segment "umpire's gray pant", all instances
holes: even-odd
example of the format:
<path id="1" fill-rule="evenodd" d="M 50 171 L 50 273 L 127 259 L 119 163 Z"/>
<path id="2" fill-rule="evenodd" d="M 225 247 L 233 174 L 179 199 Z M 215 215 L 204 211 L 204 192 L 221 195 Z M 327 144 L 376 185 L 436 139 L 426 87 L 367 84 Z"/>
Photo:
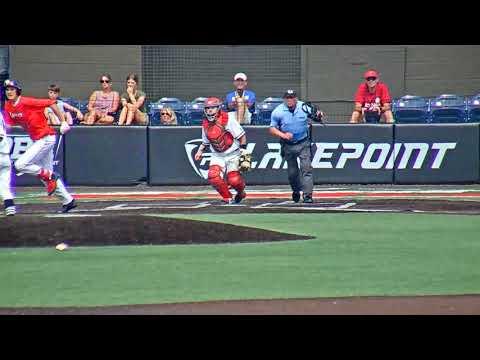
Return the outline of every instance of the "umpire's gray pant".
<path id="1" fill-rule="evenodd" d="M 311 161 L 311 155 L 310 142 L 308 140 L 295 144 L 282 143 L 282 153 L 288 165 L 288 179 L 293 192 L 298 192 L 303 191 L 304 194 L 312 194 L 313 190 L 313 177 Z M 298 157 L 300 161 L 300 168 L 299 170 L 297 159 Z"/>

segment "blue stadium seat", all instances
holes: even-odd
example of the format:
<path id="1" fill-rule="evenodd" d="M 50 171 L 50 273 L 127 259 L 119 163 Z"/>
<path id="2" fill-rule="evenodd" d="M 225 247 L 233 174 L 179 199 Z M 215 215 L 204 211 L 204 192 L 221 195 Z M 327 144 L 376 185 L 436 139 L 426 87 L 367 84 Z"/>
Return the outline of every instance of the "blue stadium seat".
<path id="1" fill-rule="evenodd" d="M 79 104 L 80 102 L 81 101 L 70 97 L 59 97 L 58 100 L 68 104 L 77 108 L 84 114 L 86 111 L 85 112 L 81 110 Z M 66 110 L 67 111 L 71 114 L 74 126 L 80 122 L 77 116 L 76 112 L 74 112 Z M 86 103 L 88 107 L 88 100 Z"/>
<path id="2" fill-rule="evenodd" d="M 256 108 L 256 117 L 252 117 L 252 125 L 270 125 L 271 113 L 279 104 L 283 103 L 283 99 L 274 97 L 267 97 L 261 102 L 257 104 Z"/>
<path id="3" fill-rule="evenodd" d="M 80 111 L 85 115 L 88 111 L 88 105 L 89 101 L 87 100 L 79 100 L 78 102 L 78 106 L 77 106 Z"/>
<path id="4" fill-rule="evenodd" d="M 448 94 L 444 94 L 430 100 L 430 108 L 431 114 L 430 123 L 462 123 L 467 121 L 467 116 L 466 101 L 464 97 L 456 95 Z"/>
<path id="5" fill-rule="evenodd" d="M 206 97 L 197 97 L 191 102 L 186 104 L 186 123 L 193 126 L 196 125 L 201 125 L 202 121 L 204 117 L 204 102 L 206 99 Z"/>
<path id="6" fill-rule="evenodd" d="M 467 99 L 467 113 L 468 113 L 467 117 L 467 121 L 470 122 L 480 122 L 480 94 L 474 96 Z"/>
<path id="7" fill-rule="evenodd" d="M 380 123 L 381 115 L 376 112 L 370 111 L 366 111 L 364 114 L 366 123 Z"/>
<path id="8" fill-rule="evenodd" d="M 427 123 L 429 120 L 429 103 L 428 99 L 422 97 L 410 95 L 406 95 L 399 99 L 394 99 L 392 107 L 394 118 L 396 123 Z"/>
<path id="9" fill-rule="evenodd" d="M 68 104 L 72 106 L 74 106 L 78 108 L 78 104 L 79 100 L 69 97 L 59 97 L 58 100 L 63 101 L 63 102 Z"/>
<path id="10" fill-rule="evenodd" d="M 160 119 L 160 113 L 161 109 L 168 106 L 173 109 L 176 115 L 178 125 L 186 125 L 186 118 L 185 103 L 180 100 L 176 98 L 170 98 L 164 97 L 156 102 L 152 102 L 147 105 L 149 120 L 151 126 L 161 126 Z"/>

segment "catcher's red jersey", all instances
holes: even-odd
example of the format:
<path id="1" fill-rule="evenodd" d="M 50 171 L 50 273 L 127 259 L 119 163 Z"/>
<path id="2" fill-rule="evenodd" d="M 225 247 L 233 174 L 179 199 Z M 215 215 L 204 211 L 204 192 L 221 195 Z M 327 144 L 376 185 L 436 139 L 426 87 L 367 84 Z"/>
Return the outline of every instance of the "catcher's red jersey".
<path id="1" fill-rule="evenodd" d="M 224 152 L 230 148 L 234 142 L 234 138 L 231 132 L 227 131 L 228 120 L 228 116 L 226 112 L 221 112 L 219 118 L 214 122 L 210 122 L 206 119 L 203 120 L 202 126 L 206 137 L 209 143 L 215 151 L 220 152 Z"/>
<path id="2" fill-rule="evenodd" d="M 52 104 L 56 103 L 56 100 L 46 99 L 39 99 L 28 97 L 20 96 L 16 104 L 13 101 L 9 100 L 5 102 L 6 123 L 11 126 L 18 125 L 20 126 L 28 133 L 32 140 L 36 141 L 48 135 L 54 135 L 56 134 L 55 130 L 48 125 L 47 120 L 44 114 L 44 109 Z"/>

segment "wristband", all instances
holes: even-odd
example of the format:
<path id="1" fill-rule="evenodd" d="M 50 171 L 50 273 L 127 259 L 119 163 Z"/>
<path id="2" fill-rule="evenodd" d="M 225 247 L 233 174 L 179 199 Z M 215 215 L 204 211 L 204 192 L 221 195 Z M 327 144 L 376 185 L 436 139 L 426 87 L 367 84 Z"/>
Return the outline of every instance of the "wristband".
<path id="1" fill-rule="evenodd" d="M 246 151 L 247 145 L 248 144 L 241 144 L 240 147 L 241 149 L 245 149 Z"/>

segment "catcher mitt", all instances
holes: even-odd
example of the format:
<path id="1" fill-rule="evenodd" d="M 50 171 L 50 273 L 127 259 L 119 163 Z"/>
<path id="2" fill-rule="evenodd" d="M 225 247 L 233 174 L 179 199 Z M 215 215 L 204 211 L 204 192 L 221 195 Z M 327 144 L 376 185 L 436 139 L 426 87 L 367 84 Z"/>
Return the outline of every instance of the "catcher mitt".
<path id="1" fill-rule="evenodd" d="M 242 172 L 247 172 L 251 170 L 252 158 L 252 154 L 247 152 L 243 152 L 240 156 L 239 161 L 239 171 Z"/>

